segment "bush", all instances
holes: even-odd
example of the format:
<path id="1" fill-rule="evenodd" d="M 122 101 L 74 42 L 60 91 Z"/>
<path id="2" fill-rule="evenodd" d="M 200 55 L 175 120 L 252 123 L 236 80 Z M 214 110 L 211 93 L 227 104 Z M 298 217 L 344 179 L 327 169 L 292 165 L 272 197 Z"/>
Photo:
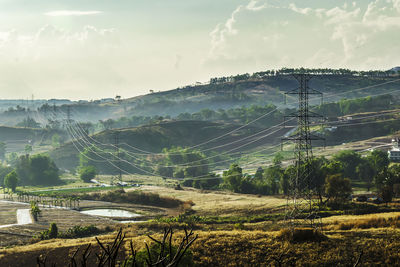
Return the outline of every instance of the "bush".
<path id="1" fill-rule="evenodd" d="M 65 233 L 61 234 L 61 237 L 68 238 L 78 238 L 90 236 L 98 234 L 101 232 L 95 225 L 92 225 L 84 226 L 77 225 L 73 227 L 68 229 Z"/>
<path id="2" fill-rule="evenodd" d="M 32 201 L 30 202 L 31 208 L 31 213 L 35 221 L 37 221 L 38 217 L 38 216 L 41 212 L 41 211 L 38 206 L 36 201 Z"/>
<path id="3" fill-rule="evenodd" d="M 58 236 L 58 228 L 56 224 L 57 223 L 51 223 L 49 230 L 49 234 L 48 234 L 50 239 L 53 238 L 57 238 Z"/>
<path id="4" fill-rule="evenodd" d="M 320 241 L 327 238 L 326 237 L 325 235 L 324 235 L 319 231 L 315 229 L 311 228 L 299 228 L 289 229 L 285 228 L 280 231 L 277 237 L 280 239 L 295 243 L 299 242 L 316 241 Z"/>
<path id="5" fill-rule="evenodd" d="M 209 176 L 211 177 L 205 177 L 202 179 L 191 179 L 189 178 L 184 180 L 182 183 L 183 186 L 192 187 L 199 189 L 204 189 L 208 190 L 213 189 L 217 189 L 222 181 L 222 178 L 218 177 L 213 178 L 213 176 Z"/>

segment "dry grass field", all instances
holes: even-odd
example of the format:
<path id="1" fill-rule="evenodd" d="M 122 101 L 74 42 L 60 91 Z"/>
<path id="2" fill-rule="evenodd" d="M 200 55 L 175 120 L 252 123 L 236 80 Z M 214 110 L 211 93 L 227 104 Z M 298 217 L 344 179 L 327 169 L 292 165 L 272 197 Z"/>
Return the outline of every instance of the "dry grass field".
<path id="1" fill-rule="evenodd" d="M 361 215 L 345 215 L 322 218 L 324 238 L 316 240 L 307 239 L 295 242 L 283 238 L 281 234 L 285 224 L 281 222 L 266 221 L 254 223 L 249 222 L 240 224 L 228 223 L 215 225 L 198 222 L 190 224 L 199 237 L 191 248 L 196 266 L 287 266 L 294 264 L 298 266 L 353 266 L 360 256 L 361 266 L 400 266 L 400 222 L 400 212 Z M 184 222 L 165 223 L 156 220 L 137 224 L 119 224 L 109 219 L 85 215 L 76 211 L 56 209 L 44 209 L 38 222 L 27 226 L 16 226 L 7 230 L 27 236 L 7 235 L 0 234 L 0 240 L 15 239 L 14 246 L 0 249 L 0 266 L 12 266 L 17 261 L 22 266 L 36 266 L 35 259 L 40 255 L 47 255 L 49 262 L 57 263 L 57 266 L 64 266 L 65 261 L 77 248 L 92 244 L 94 252 L 99 250 L 94 237 L 71 239 L 52 239 L 30 244 L 31 237 L 34 233 L 48 228 L 50 222 L 55 222 L 62 232 L 76 224 L 94 224 L 99 227 L 111 226 L 115 229 L 122 227 L 126 237 L 121 257 L 128 253 L 129 240 L 132 240 L 136 250 L 143 250 L 145 242 L 152 242 L 146 235 L 150 233 L 160 239 L 163 227 L 170 225 L 174 226 L 176 242 L 182 235 L 178 230 L 188 225 Z M 287 199 L 277 197 L 236 194 L 225 192 L 211 192 L 188 188 L 183 190 L 154 186 L 142 186 L 140 190 L 192 202 L 192 208 L 196 215 L 211 216 L 248 216 L 282 211 Z M 150 218 L 156 216 L 176 216 L 179 211 L 131 204 L 122 204 L 92 201 L 81 201 L 81 208 L 108 207 L 121 208 L 140 213 Z M 115 233 L 99 235 L 100 240 L 105 243 L 112 243 Z M 14 208 L 10 206 L 8 211 L 3 205 L 0 212 L 12 213 Z M 93 254 L 90 261 L 95 262 Z"/>
<path id="2" fill-rule="evenodd" d="M 400 264 L 399 243 L 400 231 L 397 229 L 373 229 L 375 230 L 351 231 L 325 231 L 325 238 L 317 242 L 308 241 L 295 243 L 282 240 L 278 237 L 279 232 L 253 231 L 240 230 L 230 231 L 196 231 L 199 237 L 191 248 L 194 257 L 194 261 L 197 266 L 278 266 L 278 258 L 284 267 L 293 263 L 297 266 L 352 266 L 362 252 L 361 266 L 396 266 Z M 0 260 L 3 266 L 11 266 L 17 260 L 24 266 L 35 266 L 34 259 L 40 255 L 47 255 L 50 262 L 58 263 L 58 266 L 63 266 L 63 261 L 67 255 L 71 255 L 78 247 L 82 247 L 91 242 L 96 252 L 98 248 L 93 237 L 89 238 L 70 240 L 61 240 L 57 239 L 45 241 L 36 244 L 13 248 L 6 250 L 0 250 Z M 138 226 L 131 226 L 124 229 L 127 236 L 123 251 L 127 251 L 129 241 L 132 240 L 136 250 L 144 249 L 144 242 L 151 242 L 148 237 L 138 234 Z M 101 241 L 105 243 L 111 242 L 116 234 L 100 236 Z M 178 233 L 175 238 L 182 237 Z M 160 234 L 154 236 L 160 238 Z"/>
<path id="3" fill-rule="evenodd" d="M 194 205 L 192 208 L 198 215 L 208 215 L 229 216 L 268 213 L 283 206 L 287 203 L 285 198 L 270 196 L 261 196 L 241 194 L 237 194 L 229 192 L 217 191 L 207 191 L 190 188 L 184 188 L 184 190 L 175 190 L 172 188 L 153 186 L 144 186 L 140 189 L 145 192 L 150 192 L 157 193 L 161 196 L 166 196 L 176 198 L 183 201 L 192 201 Z"/>

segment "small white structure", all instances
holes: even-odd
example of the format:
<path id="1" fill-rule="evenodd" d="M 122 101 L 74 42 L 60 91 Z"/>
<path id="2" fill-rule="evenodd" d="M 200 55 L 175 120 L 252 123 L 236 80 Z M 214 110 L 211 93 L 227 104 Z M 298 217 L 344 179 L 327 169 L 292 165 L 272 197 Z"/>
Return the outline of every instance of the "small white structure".
<path id="1" fill-rule="evenodd" d="M 399 147 L 400 140 L 399 138 L 396 138 L 392 139 L 392 149 L 388 151 L 388 154 L 389 160 L 397 162 L 400 162 L 400 145 Z"/>

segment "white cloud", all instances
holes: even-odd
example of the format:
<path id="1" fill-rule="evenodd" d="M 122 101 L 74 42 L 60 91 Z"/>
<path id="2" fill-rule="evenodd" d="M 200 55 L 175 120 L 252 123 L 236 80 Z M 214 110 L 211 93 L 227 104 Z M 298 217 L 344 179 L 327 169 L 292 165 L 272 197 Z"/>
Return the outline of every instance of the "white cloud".
<path id="1" fill-rule="evenodd" d="M 251 0 L 246 6 L 242 5 L 237 6 L 235 10 L 231 14 L 231 16 L 227 19 L 225 23 L 221 23 L 216 26 L 210 34 L 212 47 L 209 54 L 209 57 L 213 57 L 218 54 L 222 54 L 225 46 L 225 41 L 229 36 L 233 36 L 238 34 L 238 29 L 234 26 L 240 13 L 247 11 L 248 12 L 258 12 L 269 7 L 271 7 L 265 3 L 260 5 L 260 1 L 255 0 Z"/>
<path id="2" fill-rule="evenodd" d="M 327 67 L 346 67 L 360 69 L 373 69 L 390 67 L 391 64 L 398 65 L 400 61 L 400 56 L 397 51 L 400 46 L 400 0 L 369 0 L 365 2 L 359 1 L 327 8 L 325 4 L 318 4 L 312 7 L 300 7 L 294 3 L 284 6 L 270 6 L 261 1 L 252 1 L 246 6 L 238 6 L 228 20 L 229 28 L 226 23 L 220 23 L 211 34 L 211 44 L 210 55 L 206 61 L 213 66 L 230 69 L 236 67 L 235 72 L 243 72 L 252 65 L 254 70 L 258 66 L 274 68 L 285 66 L 280 64 L 289 64 L 286 66 Z M 279 16 L 276 11 L 279 7 Z M 391 56 L 387 56 L 390 52 Z"/>
<path id="3" fill-rule="evenodd" d="M 253 0 L 251 0 L 247 6 L 246 5 L 246 9 L 253 11 L 259 11 L 263 9 L 267 8 L 267 4 L 258 5 L 258 6 L 256 5 L 260 2 L 259 1 Z"/>
<path id="4" fill-rule="evenodd" d="M 103 13 L 102 11 L 88 11 L 70 10 L 54 10 L 56 11 L 52 11 L 45 13 L 43 13 L 47 16 L 82 16 L 91 15 L 95 15 Z"/>
<path id="5" fill-rule="evenodd" d="M 312 10 L 311 8 L 301 8 L 297 7 L 294 3 L 290 3 L 292 4 L 289 4 L 289 9 L 297 13 L 299 13 L 305 15 L 309 14 Z"/>
<path id="6" fill-rule="evenodd" d="M 18 32 L 14 30 L 0 33 L 0 72 L 5 73 L 0 79 L 0 86 L 9 90 L 11 95 L 28 95 L 34 93 L 39 96 L 34 90 L 41 90 L 40 96 L 50 95 L 55 98 L 60 91 L 64 97 L 68 95 L 78 97 L 88 97 L 90 88 L 97 88 L 103 92 L 121 84 L 125 80 L 112 68 L 120 63 L 121 58 L 126 57 L 126 50 L 118 52 L 119 44 L 119 36 L 117 31 L 113 29 L 103 29 L 92 26 L 86 26 L 77 31 L 71 31 L 52 25 L 45 25 L 33 33 L 29 34 Z"/>

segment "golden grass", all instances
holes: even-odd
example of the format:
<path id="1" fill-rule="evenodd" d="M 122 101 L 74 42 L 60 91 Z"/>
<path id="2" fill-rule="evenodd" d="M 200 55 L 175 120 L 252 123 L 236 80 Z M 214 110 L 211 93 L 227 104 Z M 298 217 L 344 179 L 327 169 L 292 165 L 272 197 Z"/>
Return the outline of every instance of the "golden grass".
<path id="1" fill-rule="evenodd" d="M 371 228 L 400 227 L 400 212 L 394 212 L 390 213 L 384 213 L 361 215 L 351 215 L 333 216 L 326 218 L 322 220 L 325 229 L 330 230 L 336 229 L 339 230 L 364 229 Z"/>
<path id="2" fill-rule="evenodd" d="M 228 192 L 212 191 L 204 191 L 192 188 L 183 188 L 186 190 L 175 190 L 172 188 L 153 186 L 144 186 L 140 189 L 145 192 L 150 192 L 157 193 L 161 196 L 173 197 L 185 201 L 192 201 L 195 205 L 191 208 L 196 211 L 198 215 L 217 215 L 221 216 L 238 215 L 249 215 L 247 214 L 255 215 L 264 213 L 269 210 L 282 206 L 286 204 L 286 199 L 272 196 L 261 196 L 242 194 L 237 194 Z"/>
<path id="3" fill-rule="evenodd" d="M 332 266 L 336 265 L 349 266 L 354 264 L 362 248 L 364 252 L 361 266 L 398 266 L 400 262 L 400 232 L 393 229 L 389 231 L 376 231 L 347 232 L 341 234 L 336 232 L 326 232 L 328 238 L 318 241 L 308 241 L 300 243 L 290 243 L 277 238 L 277 232 L 249 231 L 238 230 L 230 231 L 196 231 L 199 237 L 191 249 L 193 253 L 195 263 L 199 266 L 276 266 L 279 257 L 283 266 L 287 266 L 292 262 L 299 266 Z M 3 266 L 10 266 L 17 261 L 22 266 L 32 266 L 36 257 L 41 254 L 48 255 L 49 262 L 56 261 L 61 266 L 65 261 L 66 255 L 70 255 L 79 246 L 83 246 L 90 242 L 95 246 L 94 237 L 74 240 L 51 240 L 28 246 L 12 248 L 7 250 L 0 250 L 0 261 Z M 143 249 L 145 242 L 150 242 L 148 237 L 136 235 L 137 227 L 126 229 L 127 235 L 125 246 L 127 248 L 128 241 L 132 240 L 136 249 Z M 115 235 L 107 235 L 99 237 L 105 242 L 111 242 Z M 177 233 L 175 238 L 179 239 L 182 235 Z M 159 233 L 155 238 L 160 238 Z"/>

